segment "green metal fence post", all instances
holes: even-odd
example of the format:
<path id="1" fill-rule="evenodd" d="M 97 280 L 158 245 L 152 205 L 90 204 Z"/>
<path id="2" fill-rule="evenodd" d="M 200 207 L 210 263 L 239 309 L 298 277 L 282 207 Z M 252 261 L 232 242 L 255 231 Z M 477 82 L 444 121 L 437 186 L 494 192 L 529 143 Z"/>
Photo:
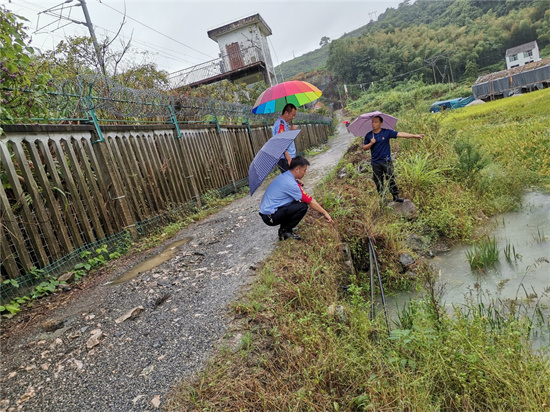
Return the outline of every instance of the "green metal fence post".
<path id="1" fill-rule="evenodd" d="M 81 99 L 86 112 L 88 118 L 87 122 L 93 124 L 99 139 L 92 142 L 92 144 L 105 141 L 102 131 L 101 131 L 98 119 L 96 115 L 91 96 L 93 83 L 89 83 L 88 86 L 89 87 L 88 92 L 84 97 L 81 92 Z"/>
<path id="2" fill-rule="evenodd" d="M 176 138 L 180 138 L 182 137 L 180 129 L 178 123 L 174 108 L 173 102 L 173 98 L 171 98 L 171 101 L 169 105 L 170 115 L 172 123 L 175 125 L 176 131 Z"/>

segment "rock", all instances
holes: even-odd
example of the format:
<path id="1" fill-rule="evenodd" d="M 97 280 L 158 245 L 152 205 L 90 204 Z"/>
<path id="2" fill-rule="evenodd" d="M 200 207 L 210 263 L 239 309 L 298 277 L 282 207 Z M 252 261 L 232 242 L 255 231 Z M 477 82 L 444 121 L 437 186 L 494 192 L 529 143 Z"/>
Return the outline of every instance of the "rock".
<path id="1" fill-rule="evenodd" d="M 414 251 L 424 251 L 428 250 L 430 242 L 428 238 L 415 234 L 410 234 L 405 241 L 406 245 L 412 249 Z"/>
<path id="2" fill-rule="evenodd" d="M 19 405 L 22 403 L 26 402 L 35 396 L 35 391 L 34 387 L 30 386 L 25 394 L 22 395 L 16 403 Z"/>
<path id="3" fill-rule="evenodd" d="M 87 349 L 89 350 L 96 346 L 100 343 L 100 340 L 103 336 L 103 334 L 101 330 L 99 330 L 99 331 L 92 335 L 88 340 L 86 344 Z"/>
<path id="4" fill-rule="evenodd" d="M 363 162 L 358 165 L 358 173 L 362 174 L 363 173 L 368 172 L 370 169 L 370 164 L 367 162 Z"/>
<path id="5" fill-rule="evenodd" d="M 404 253 L 399 255 L 399 260 L 402 266 L 406 268 L 415 262 L 414 258 L 409 254 L 408 253 Z"/>
<path id="6" fill-rule="evenodd" d="M 403 203 L 397 202 L 391 202 L 387 205 L 391 208 L 398 214 L 407 219 L 410 220 L 417 218 L 418 214 L 417 208 L 413 202 L 409 199 L 405 199 Z"/>
<path id="7" fill-rule="evenodd" d="M 137 396 L 132 400 L 132 402 L 134 405 L 141 399 L 145 397 L 146 396 L 142 394 Z"/>
<path id="8" fill-rule="evenodd" d="M 58 280 L 61 282 L 70 283 L 74 282 L 75 278 L 75 276 L 74 272 L 67 272 L 59 277 Z"/>
<path id="9" fill-rule="evenodd" d="M 154 369 L 154 365 L 151 365 L 145 368 L 140 372 L 139 376 L 143 376 L 144 377 L 149 375 Z"/>
<path id="10" fill-rule="evenodd" d="M 83 368 L 83 362 L 79 360 L 72 358 L 67 361 L 78 370 L 82 370 Z"/>
<path id="11" fill-rule="evenodd" d="M 81 336 L 81 333 L 78 331 L 76 331 L 72 334 L 67 336 L 67 338 L 72 340 L 77 338 Z"/>
<path id="12" fill-rule="evenodd" d="M 342 248 L 344 255 L 345 260 L 351 260 L 351 252 L 348 244 L 347 243 L 343 243 Z"/>
<path id="13" fill-rule="evenodd" d="M 49 369 L 49 365 L 51 364 L 48 363 L 44 363 L 40 365 L 40 367 L 42 370 L 47 371 Z"/>
<path id="14" fill-rule="evenodd" d="M 433 255 L 435 255 L 446 252 L 450 250 L 450 247 L 445 243 L 440 241 L 435 244 L 430 251 Z"/>
<path id="15" fill-rule="evenodd" d="M 346 168 L 342 168 L 339 172 L 338 177 L 339 179 L 343 179 L 345 176 L 346 178 L 347 172 Z"/>
<path id="16" fill-rule="evenodd" d="M 115 320 L 115 323 L 119 324 L 129 319 L 134 319 L 141 314 L 141 313 L 144 309 L 144 307 L 143 306 L 139 306 L 130 310 L 120 317 Z"/>
<path id="17" fill-rule="evenodd" d="M 158 408 L 160 405 L 160 397 L 161 396 L 157 395 L 151 400 L 152 405 L 156 408 Z"/>
<path id="18" fill-rule="evenodd" d="M 405 277 L 409 278 L 409 279 L 413 280 L 417 278 L 417 274 L 414 272 L 409 270 L 405 273 Z"/>
<path id="19" fill-rule="evenodd" d="M 56 338 L 53 343 L 49 346 L 49 349 L 53 349 L 57 347 L 57 346 L 61 346 L 63 345 L 63 341 L 59 338 Z"/>
<path id="20" fill-rule="evenodd" d="M 341 305 L 339 305 L 331 304 L 327 310 L 327 311 L 329 315 L 334 317 L 338 322 L 343 323 L 347 323 L 347 318 L 344 307 Z"/>

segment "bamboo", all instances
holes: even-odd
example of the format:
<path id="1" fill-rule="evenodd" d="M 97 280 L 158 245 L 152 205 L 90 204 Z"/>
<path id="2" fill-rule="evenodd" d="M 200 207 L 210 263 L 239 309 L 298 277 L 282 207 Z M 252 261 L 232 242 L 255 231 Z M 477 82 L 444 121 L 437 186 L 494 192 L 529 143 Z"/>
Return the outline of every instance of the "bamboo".
<path id="1" fill-rule="evenodd" d="M 74 142 L 79 143 L 76 139 L 72 138 L 71 140 L 67 139 L 64 140 L 67 152 L 71 161 L 70 167 L 74 170 L 73 174 L 79 190 L 82 203 L 86 208 L 87 215 L 89 216 L 89 220 L 95 232 L 94 237 L 100 239 L 106 237 L 102 226 L 98 218 L 98 210 L 90 195 L 90 187 L 83 177 L 84 173 L 76 155 L 72 143 Z M 87 217 L 84 214 L 83 219 Z"/>
<path id="2" fill-rule="evenodd" d="M 11 238 L 16 250 L 18 258 L 24 271 L 29 272 L 33 264 L 28 251 L 25 246 L 23 235 L 21 232 L 5 191 L 3 185 L 0 185 L 0 219 L 2 233 L 6 232 L 6 236 Z M 19 272 L 15 273 L 9 273 L 9 277 L 13 279 L 18 276 Z"/>
<path id="3" fill-rule="evenodd" d="M 124 229 L 128 228 L 133 235 L 136 235 L 135 227 L 135 218 L 131 211 L 130 201 L 124 190 L 124 181 L 119 169 L 115 164 L 116 160 L 112 150 L 112 138 L 107 136 L 104 142 L 98 143 L 93 145 L 94 150 L 97 155 L 97 159 L 101 170 L 105 172 L 105 178 L 108 190 L 109 198 L 112 202 L 122 222 L 122 227 L 119 229 Z"/>
<path id="4" fill-rule="evenodd" d="M 50 262 L 44 249 L 38 229 L 36 220 L 27 203 L 23 189 L 21 185 L 16 171 L 11 159 L 7 146 L 4 144 L 0 144 L 0 159 L 5 165 L 5 171 L 15 195 L 16 199 L 22 210 L 23 223 L 38 259 L 39 263 L 45 266 Z"/>
<path id="5" fill-rule="evenodd" d="M 76 220 L 69 207 L 69 198 L 66 191 L 64 189 L 65 187 L 60 179 L 58 171 L 49 146 L 47 143 L 51 142 L 48 136 L 37 135 L 37 142 L 46 163 L 50 177 L 57 188 L 64 193 L 64 198 L 60 198 L 59 193 L 56 197 L 58 205 L 63 213 L 64 220 L 68 227 L 69 236 L 72 240 L 74 248 L 78 248 L 84 245 L 84 240 L 81 235 Z"/>
<path id="6" fill-rule="evenodd" d="M 55 235 L 54 230 L 51 224 L 51 220 L 44 205 L 44 197 L 39 193 L 39 189 L 35 179 L 29 166 L 28 160 L 24 157 L 24 149 L 20 141 L 12 141 L 12 145 L 13 151 L 18 163 L 20 172 L 25 180 L 25 185 L 27 192 L 32 199 L 32 205 L 36 213 L 37 224 L 44 236 L 44 240 L 50 251 L 54 260 L 61 257 L 66 253 L 62 253 L 59 243 Z M 40 164 L 33 161 L 34 169 L 40 169 Z"/>
<path id="7" fill-rule="evenodd" d="M 87 182 L 91 196 L 91 203 L 93 203 L 98 215 L 101 229 L 102 227 L 106 234 L 114 234 L 111 224 L 111 220 L 107 209 L 108 197 L 104 197 L 101 192 L 97 183 L 96 173 L 93 172 L 89 162 L 89 157 L 84 148 L 81 140 L 73 140 L 76 148 L 75 153 L 78 157 L 85 176 L 87 177 Z M 104 209 L 108 213 L 101 213 L 98 211 L 103 211 Z M 84 137 L 84 141 L 89 140 Z"/>

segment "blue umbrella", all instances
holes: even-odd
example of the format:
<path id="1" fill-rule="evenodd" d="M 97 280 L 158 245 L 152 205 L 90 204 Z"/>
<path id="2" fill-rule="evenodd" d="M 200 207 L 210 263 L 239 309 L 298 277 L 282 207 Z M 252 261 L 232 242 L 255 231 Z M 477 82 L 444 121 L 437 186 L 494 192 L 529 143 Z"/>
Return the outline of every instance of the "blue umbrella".
<path id="1" fill-rule="evenodd" d="M 300 132 L 300 129 L 296 129 L 280 133 L 269 139 L 260 150 L 255 157 L 249 167 L 249 178 L 250 196 L 254 193 L 271 171 L 286 150 Z"/>

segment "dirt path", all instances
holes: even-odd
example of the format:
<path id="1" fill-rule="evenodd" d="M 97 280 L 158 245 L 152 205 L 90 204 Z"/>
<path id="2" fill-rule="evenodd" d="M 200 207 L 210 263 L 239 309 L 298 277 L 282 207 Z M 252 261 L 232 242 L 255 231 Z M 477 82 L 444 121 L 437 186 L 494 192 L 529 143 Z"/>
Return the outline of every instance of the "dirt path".
<path id="1" fill-rule="evenodd" d="M 119 259 L 112 270 L 88 282 L 81 290 L 75 288 L 67 294 L 44 299 L 33 309 L 2 325 L 0 382 L 1 388 L 0 411 L 136 411 L 153 410 L 162 405 L 171 387 L 181 379 L 189 376 L 204 364 L 217 341 L 224 335 L 231 320 L 227 306 L 238 297 L 242 287 L 254 281 L 255 266 L 266 258 L 277 244 L 277 229 L 266 226 L 258 216 L 259 203 L 266 186 L 265 183 L 254 196 L 238 199 L 214 215 L 183 230 L 169 242 L 181 242 L 171 259 L 127 282 L 114 285 L 106 283 L 126 271 L 137 262 L 135 257 Z M 306 190 L 310 191 L 337 163 L 353 139 L 340 122 L 335 137 L 328 144 L 331 149 L 313 157 L 304 180 Z M 162 251 L 160 247 L 142 254 L 139 259 L 143 260 Z M 133 309 L 135 317 L 116 323 L 117 319 Z"/>

